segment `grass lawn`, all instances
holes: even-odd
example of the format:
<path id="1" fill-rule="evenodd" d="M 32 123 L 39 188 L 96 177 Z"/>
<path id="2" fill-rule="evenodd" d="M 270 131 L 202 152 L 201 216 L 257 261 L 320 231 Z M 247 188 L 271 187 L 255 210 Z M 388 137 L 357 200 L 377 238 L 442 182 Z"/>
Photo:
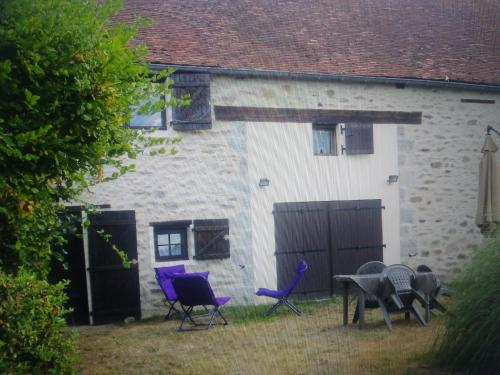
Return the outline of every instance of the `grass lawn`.
<path id="1" fill-rule="evenodd" d="M 409 321 L 404 321 L 404 314 L 393 314 L 394 328 L 392 333 L 388 332 L 379 310 L 367 310 L 366 329 L 361 332 L 354 325 L 342 326 L 342 305 L 337 299 L 323 301 L 298 303 L 304 314 L 299 318 L 284 308 L 271 318 L 262 317 L 269 306 L 225 308 L 225 315 L 229 322 L 228 326 L 219 325 L 207 331 L 177 332 L 178 320 L 165 321 L 159 318 L 135 323 L 78 328 L 80 355 L 78 371 L 83 374 L 289 374 L 435 374 L 418 363 L 420 356 L 428 350 L 441 326 L 440 319 L 433 317 L 429 326 L 421 328 L 413 318 Z M 351 305 L 350 316 L 355 309 Z"/>

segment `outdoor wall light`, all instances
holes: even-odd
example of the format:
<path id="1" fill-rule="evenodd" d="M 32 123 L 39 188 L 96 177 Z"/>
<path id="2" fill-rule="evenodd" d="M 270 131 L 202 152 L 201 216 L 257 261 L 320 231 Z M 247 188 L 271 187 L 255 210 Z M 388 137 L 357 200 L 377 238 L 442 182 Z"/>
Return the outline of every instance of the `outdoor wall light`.
<path id="1" fill-rule="evenodd" d="M 398 181 L 399 176 L 397 175 L 389 175 L 388 178 L 387 182 L 390 184 L 395 183 Z"/>
<path id="2" fill-rule="evenodd" d="M 264 177 L 265 178 L 260 178 L 259 183 L 259 187 L 265 187 L 269 186 L 269 179 L 268 179 Z"/>

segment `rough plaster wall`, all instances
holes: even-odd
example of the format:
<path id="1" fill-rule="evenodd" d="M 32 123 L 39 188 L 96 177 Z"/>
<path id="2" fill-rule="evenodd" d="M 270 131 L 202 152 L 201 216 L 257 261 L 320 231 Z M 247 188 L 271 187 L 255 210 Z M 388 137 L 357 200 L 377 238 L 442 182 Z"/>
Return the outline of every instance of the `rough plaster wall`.
<path id="1" fill-rule="evenodd" d="M 247 184 L 247 161 L 245 141 L 245 128 L 229 123 L 214 124 L 210 131 L 178 133 L 170 129 L 158 133 L 165 136 L 181 135 L 183 139 L 175 156 L 142 156 L 136 161 L 137 171 L 126 175 L 115 181 L 99 185 L 94 190 L 94 195 L 86 198 L 97 204 L 110 204 L 112 210 L 136 210 L 138 255 L 142 313 L 144 317 L 166 312 L 163 302 L 163 295 L 155 279 L 153 267 L 185 264 L 188 271 L 210 271 L 210 279 L 216 295 L 232 295 L 234 303 L 246 303 L 253 295 L 253 268 L 252 264 L 249 201 L 249 190 Z M 190 260 L 186 261 L 156 263 L 154 255 L 153 230 L 149 223 L 181 220 L 204 219 L 215 219 L 228 217 L 230 230 L 230 249 L 231 255 L 230 259 L 198 261 L 192 259 L 193 251 L 193 233 L 188 229 L 188 249 Z"/>
<path id="2" fill-rule="evenodd" d="M 398 125 L 400 210 L 401 220 L 400 229 L 401 261 L 412 266 L 425 263 L 443 275 L 451 275 L 463 266 L 475 248 L 484 240 L 474 223 L 474 219 L 477 202 L 478 174 L 478 165 L 482 155 L 480 151 L 484 140 L 486 126 L 491 125 L 500 130 L 500 95 L 470 91 L 416 87 L 397 88 L 392 85 L 361 84 L 309 81 L 218 78 L 217 87 L 227 92 L 222 97 L 227 105 L 234 105 L 274 107 L 401 111 L 422 111 L 423 117 L 422 125 Z M 496 100 L 495 104 L 460 103 L 462 98 Z M 496 140 L 500 145 L 500 137 Z"/>

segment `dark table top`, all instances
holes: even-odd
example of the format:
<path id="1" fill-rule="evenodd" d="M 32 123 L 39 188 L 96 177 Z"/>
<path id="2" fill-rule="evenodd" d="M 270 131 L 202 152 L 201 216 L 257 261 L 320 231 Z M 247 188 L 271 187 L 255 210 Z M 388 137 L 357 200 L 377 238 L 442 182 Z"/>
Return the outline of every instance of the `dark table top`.
<path id="1" fill-rule="evenodd" d="M 334 279 L 339 282 L 344 282 L 353 283 L 366 293 L 369 294 L 381 296 L 387 294 L 387 289 L 383 279 L 381 278 L 381 274 L 366 274 L 360 275 L 355 274 L 351 275 L 334 275 Z M 415 282 L 414 288 L 422 293 L 431 294 L 438 286 L 438 280 L 436 275 L 432 272 L 417 272 Z"/>

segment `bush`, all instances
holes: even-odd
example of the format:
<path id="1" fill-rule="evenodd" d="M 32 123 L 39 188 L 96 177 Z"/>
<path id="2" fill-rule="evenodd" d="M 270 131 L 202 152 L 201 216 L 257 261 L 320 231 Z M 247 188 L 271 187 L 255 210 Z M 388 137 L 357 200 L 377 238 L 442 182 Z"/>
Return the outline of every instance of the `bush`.
<path id="1" fill-rule="evenodd" d="M 437 364 L 454 370 L 467 371 L 472 374 L 500 374 L 500 238 L 497 237 L 477 252 L 467 270 L 458 278 L 452 304 L 449 313 L 446 318 L 444 332 L 439 338 L 434 348 L 433 357 Z"/>
<path id="2" fill-rule="evenodd" d="M 17 276 L 13 276 L 0 272 L 0 373 L 13 374 L 62 374 L 73 373 L 73 366 L 75 358 L 74 349 L 74 336 L 66 326 L 64 317 L 69 311 L 62 306 L 67 298 L 63 291 L 65 284 L 61 283 L 54 285 L 38 279 L 33 275 L 21 269 Z"/>

